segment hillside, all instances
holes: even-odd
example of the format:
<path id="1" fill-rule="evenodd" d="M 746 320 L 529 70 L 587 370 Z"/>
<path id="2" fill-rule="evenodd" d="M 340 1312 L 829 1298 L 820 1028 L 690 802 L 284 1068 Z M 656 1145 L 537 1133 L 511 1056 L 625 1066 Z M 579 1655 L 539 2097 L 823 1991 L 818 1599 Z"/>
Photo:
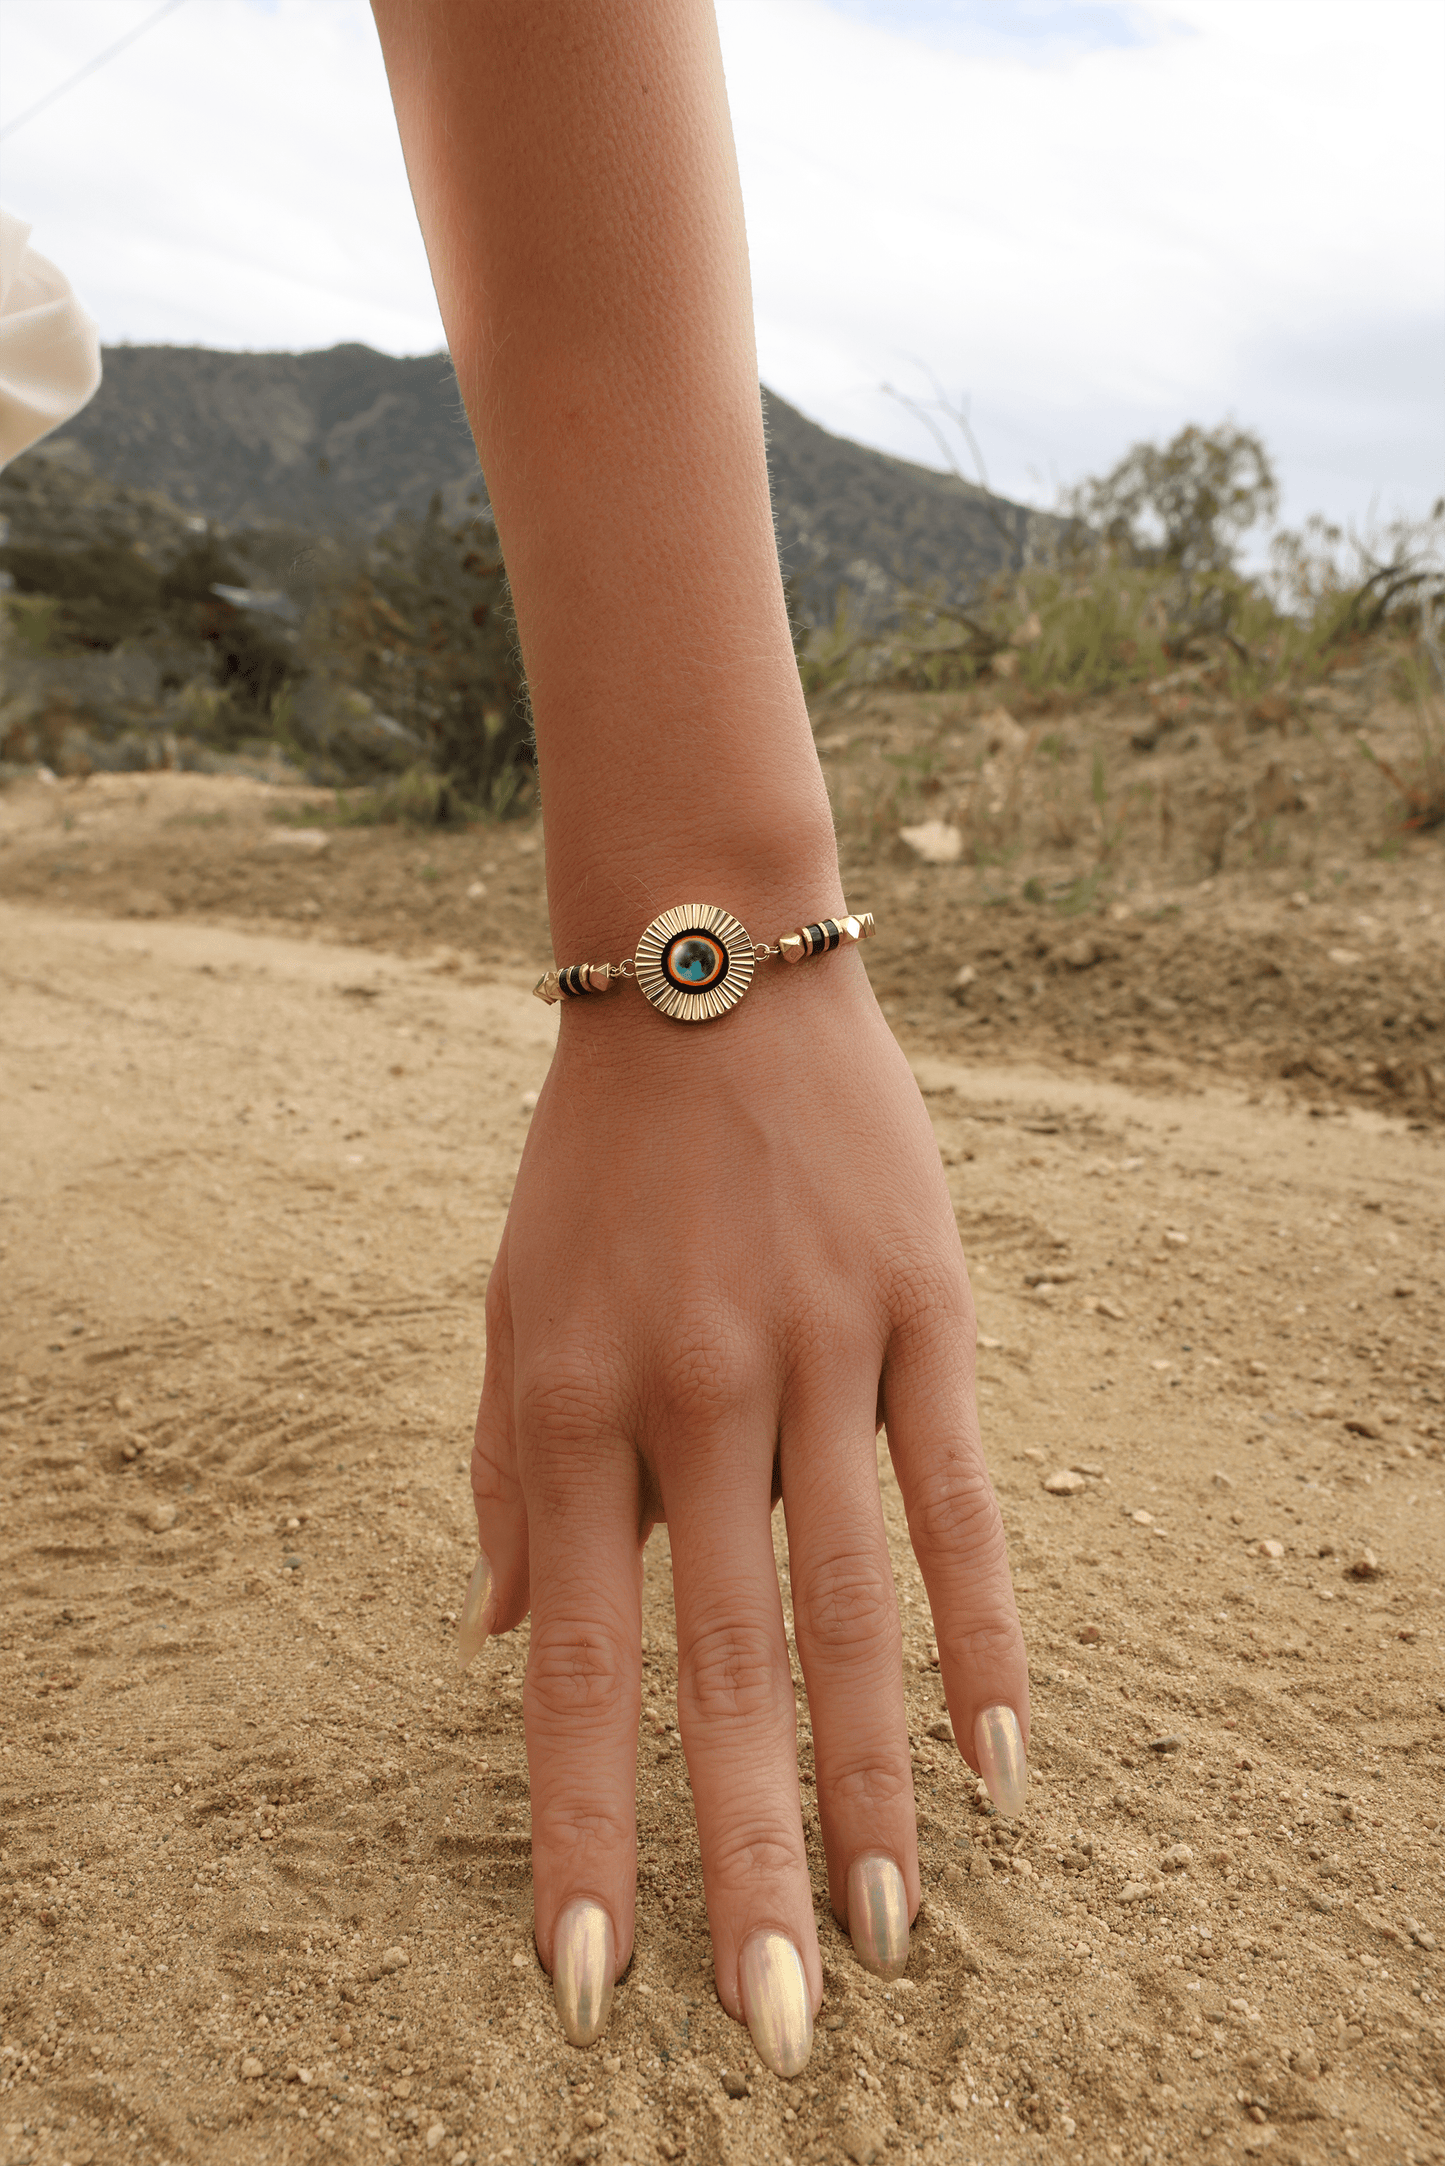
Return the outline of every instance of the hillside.
<path id="1" fill-rule="evenodd" d="M 404 511 L 420 514 L 439 490 L 446 518 L 460 521 L 486 494 L 448 356 L 395 358 L 349 343 L 313 353 L 230 353 L 199 348 L 124 346 L 106 348 L 104 382 L 92 403 L 29 458 L 55 458 L 111 482 L 163 493 L 178 505 L 230 528 L 280 524 L 317 530 L 378 532 Z M 902 582 L 937 579 L 955 595 L 1022 554 L 1038 516 L 948 476 L 831 435 L 765 389 L 772 485 L 782 559 L 810 619 L 831 618 L 839 585 L 846 585 L 854 606 L 873 618 Z"/>

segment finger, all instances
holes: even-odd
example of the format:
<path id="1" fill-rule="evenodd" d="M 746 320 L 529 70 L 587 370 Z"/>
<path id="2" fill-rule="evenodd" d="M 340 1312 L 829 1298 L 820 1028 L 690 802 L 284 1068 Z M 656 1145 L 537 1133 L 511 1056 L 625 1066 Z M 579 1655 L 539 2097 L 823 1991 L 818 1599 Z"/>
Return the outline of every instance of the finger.
<path id="1" fill-rule="evenodd" d="M 770 1513 L 771 1443 L 762 1436 L 751 1453 L 737 1451 L 735 1438 L 690 1445 L 672 1455 L 688 1472 L 665 1489 L 673 1553 L 679 1665 L 678 1714 L 695 1803 L 719 1998 L 730 2014 L 746 2023 L 760 2058 L 779 2076 L 795 2076 L 808 2061 L 822 1981 L 803 1836 L 796 1759 L 796 1709 L 771 1538 Z"/>
<path id="2" fill-rule="evenodd" d="M 1025 1754 L 1029 1720 L 1027 1664 L 1005 1552 L 1002 1520 L 983 1460 L 974 1392 L 974 1319 L 961 1261 L 957 1281 L 914 1305 L 895 1329 L 884 1371 L 884 1400 L 889 1446 L 906 1509 L 910 1535 L 931 1603 L 942 1677 L 954 1733 L 965 1758 L 983 1776 L 997 1810 L 1010 1817 L 1023 1809 L 1027 1778 Z"/>
<path id="3" fill-rule="evenodd" d="M 913 1791 L 901 1666 L 901 1632 L 877 1477 L 871 1378 L 859 1376 L 847 1410 L 829 1389 L 785 1435 L 782 1459 L 795 1629 L 812 1719 L 818 1803 L 834 1914 L 845 1922 L 860 1962 L 881 1977 L 897 1976 L 908 1961 L 909 1927 L 920 1897 Z"/>
<path id="4" fill-rule="evenodd" d="M 505 1233 L 487 1288 L 485 1369 L 471 1460 L 471 1481 L 481 1552 L 471 1574 L 459 1621 L 456 1649 L 457 1666 L 465 1669 L 492 1632 L 510 1630 L 528 1611 L 528 1531 L 525 1504 L 517 1470 L 513 1407 L 514 1343 L 507 1274 L 507 1245 Z"/>
<path id="5" fill-rule="evenodd" d="M 615 1979 L 630 1959 L 634 1932 L 636 1751 L 640 1703 L 642 1571 L 637 1539 L 639 1498 L 636 1455 L 630 1441 L 598 1419 L 599 1394 L 586 1387 L 519 1404 L 519 1464 L 526 1492 L 530 1533 L 531 1636 L 524 1701 L 531 1798 L 535 1934 L 540 1959 L 551 1974 L 563 2028 L 572 2045 L 589 2045 L 605 2027 Z"/>

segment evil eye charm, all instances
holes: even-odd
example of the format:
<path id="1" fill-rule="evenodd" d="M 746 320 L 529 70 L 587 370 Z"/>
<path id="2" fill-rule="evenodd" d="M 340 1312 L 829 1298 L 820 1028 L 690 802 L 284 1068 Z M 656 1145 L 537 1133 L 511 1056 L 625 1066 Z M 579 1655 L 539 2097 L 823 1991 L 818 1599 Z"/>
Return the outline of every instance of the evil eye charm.
<path id="1" fill-rule="evenodd" d="M 681 905 L 662 914 L 643 933 L 634 960 L 637 981 L 647 1000 L 664 1014 L 678 1021 L 699 1022 L 717 1018 L 737 1004 L 750 985 L 754 967 L 753 943 L 745 928 L 728 912 L 714 905 Z"/>

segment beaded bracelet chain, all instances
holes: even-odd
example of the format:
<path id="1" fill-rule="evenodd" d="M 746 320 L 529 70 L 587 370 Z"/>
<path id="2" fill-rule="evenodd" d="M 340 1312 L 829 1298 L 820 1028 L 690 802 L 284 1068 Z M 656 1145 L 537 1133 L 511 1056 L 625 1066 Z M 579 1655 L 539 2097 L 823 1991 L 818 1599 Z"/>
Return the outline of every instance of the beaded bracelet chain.
<path id="1" fill-rule="evenodd" d="M 685 1022 L 703 1022 L 723 1015 L 747 993 L 757 961 L 776 957 L 792 964 L 873 937 L 877 927 L 872 913 L 827 918 L 779 938 L 775 943 L 755 943 L 735 916 L 715 905 L 689 904 L 672 908 L 653 921 L 642 935 L 635 956 L 617 964 L 577 964 L 547 971 L 534 988 L 534 995 L 546 1003 L 606 993 L 618 980 L 635 979 L 647 1000 L 665 1016 Z"/>

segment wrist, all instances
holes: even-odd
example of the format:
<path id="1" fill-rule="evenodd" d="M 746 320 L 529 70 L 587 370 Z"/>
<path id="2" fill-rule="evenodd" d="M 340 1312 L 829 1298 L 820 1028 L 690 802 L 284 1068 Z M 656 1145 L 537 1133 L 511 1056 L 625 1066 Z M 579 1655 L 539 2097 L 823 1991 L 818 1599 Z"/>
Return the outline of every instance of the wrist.
<path id="1" fill-rule="evenodd" d="M 578 824 L 543 813 L 553 956 L 559 965 L 578 962 L 617 963 L 633 955 L 642 932 L 662 912 L 684 902 L 703 901 L 721 906 L 742 922 L 754 942 L 772 942 L 823 915 L 837 916 L 845 908 L 835 838 L 820 778 L 820 804 L 795 806 L 793 818 L 781 817 L 773 805 L 764 823 L 729 820 L 725 828 L 705 822 L 578 833 Z"/>

